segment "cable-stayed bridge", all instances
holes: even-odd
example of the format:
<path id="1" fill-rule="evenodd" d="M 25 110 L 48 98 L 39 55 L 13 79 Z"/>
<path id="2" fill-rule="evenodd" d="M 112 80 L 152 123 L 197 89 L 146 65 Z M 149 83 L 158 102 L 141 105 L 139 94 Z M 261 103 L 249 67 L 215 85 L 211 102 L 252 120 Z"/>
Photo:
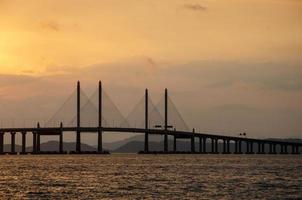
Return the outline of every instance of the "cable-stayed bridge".
<path id="1" fill-rule="evenodd" d="M 227 154 L 232 153 L 239 154 L 244 153 L 251 154 L 256 153 L 263 154 L 267 153 L 272 154 L 289 154 L 299 154 L 302 143 L 257 139 L 253 138 L 229 136 L 196 132 L 194 128 L 190 130 L 188 126 L 170 97 L 168 95 L 168 91 L 166 88 L 164 97 L 155 105 L 149 96 L 148 89 L 145 90 L 145 94 L 138 102 L 132 111 L 125 117 L 120 111 L 102 87 L 101 81 L 97 90 L 89 97 L 81 89 L 79 81 L 77 87 L 52 117 L 44 124 L 37 123 L 36 127 L 0 128 L 0 154 L 10 153 L 11 154 L 16 154 L 15 146 L 15 135 L 20 132 L 22 136 L 22 147 L 21 154 L 25 154 L 29 153 L 36 154 L 43 153 L 40 148 L 40 137 L 46 135 L 55 135 L 59 136 L 59 148 L 58 152 L 46 152 L 49 153 L 65 153 L 63 145 L 63 134 L 67 132 L 74 132 L 76 135 L 76 147 L 75 151 L 70 153 L 82 154 L 83 153 L 106 153 L 103 149 L 103 132 L 144 133 L 144 149 L 140 152 L 145 153 L 155 153 L 149 151 L 149 135 L 163 135 L 164 146 L 162 153 L 177 153 L 177 139 L 190 139 L 191 153 L 214 153 L 212 154 L 222 153 Z M 97 133 L 97 152 L 84 152 L 81 148 L 81 137 L 85 136 L 85 133 Z M 10 133 L 11 137 L 11 152 L 4 152 L 4 134 Z M 27 134 L 32 134 L 32 152 L 26 152 L 26 140 Z M 169 152 L 168 143 L 169 136 L 173 138 L 173 150 Z M 245 152 L 243 152 L 242 143 L 245 143 Z M 219 152 L 218 144 L 222 144 L 222 148 Z M 231 153 L 230 146 L 234 146 L 234 150 Z M 196 149 L 196 139 L 198 144 Z M 210 150 L 206 147 L 210 145 Z"/>

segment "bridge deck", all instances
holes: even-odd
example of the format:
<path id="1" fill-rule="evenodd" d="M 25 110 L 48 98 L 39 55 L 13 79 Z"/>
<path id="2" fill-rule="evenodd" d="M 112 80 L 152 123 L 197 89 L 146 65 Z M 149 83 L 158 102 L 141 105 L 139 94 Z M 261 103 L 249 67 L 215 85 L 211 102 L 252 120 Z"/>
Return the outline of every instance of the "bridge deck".
<path id="1" fill-rule="evenodd" d="M 0 128 L 0 133 L 11 132 L 39 132 L 40 135 L 60 135 L 60 133 L 69 132 L 74 132 L 79 131 L 83 133 L 92 133 L 97 132 L 100 130 L 103 132 L 114 132 L 137 133 L 144 133 L 148 132 L 149 134 L 160 135 L 168 135 L 175 136 L 178 138 L 186 138 L 197 137 L 212 138 L 216 139 L 238 141 L 238 140 L 242 141 L 255 142 L 262 142 L 274 144 L 293 145 L 302 146 L 302 143 L 294 142 L 282 141 L 262 139 L 249 138 L 245 137 L 226 136 L 224 135 L 204 133 L 180 131 L 175 131 L 159 129 L 153 129 L 133 128 L 111 127 L 101 127 L 103 128 L 95 127 L 79 127 L 81 128 L 73 127 L 42 127 L 38 128 Z"/>

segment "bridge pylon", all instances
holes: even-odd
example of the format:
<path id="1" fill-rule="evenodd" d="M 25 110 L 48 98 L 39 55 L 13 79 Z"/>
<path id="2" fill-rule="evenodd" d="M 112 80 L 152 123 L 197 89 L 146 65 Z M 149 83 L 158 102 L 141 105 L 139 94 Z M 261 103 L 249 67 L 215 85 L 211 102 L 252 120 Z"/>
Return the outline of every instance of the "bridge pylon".
<path id="1" fill-rule="evenodd" d="M 164 138 L 164 152 L 168 152 L 168 136 L 167 132 L 168 128 L 168 90 L 166 87 L 165 92 L 165 107 L 164 105 L 165 113 L 164 111 L 165 118 L 165 122 L 164 127 L 165 131 Z"/>
<path id="2" fill-rule="evenodd" d="M 78 81 L 77 84 L 77 122 L 76 139 L 76 152 L 79 153 L 81 152 L 81 139 L 80 122 L 80 112 L 81 108 L 80 99 L 80 81 Z"/>

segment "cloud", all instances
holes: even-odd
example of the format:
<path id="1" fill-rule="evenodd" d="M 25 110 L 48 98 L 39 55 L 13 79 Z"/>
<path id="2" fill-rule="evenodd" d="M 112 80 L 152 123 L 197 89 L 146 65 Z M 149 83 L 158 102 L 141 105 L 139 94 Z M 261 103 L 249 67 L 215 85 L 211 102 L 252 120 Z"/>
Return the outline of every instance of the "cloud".
<path id="1" fill-rule="evenodd" d="M 258 109 L 248 105 L 242 104 L 224 104 L 216 106 L 213 109 L 220 112 L 235 112 L 233 111 L 240 112 L 255 112 L 259 111 Z"/>
<path id="2" fill-rule="evenodd" d="M 183 7 L 185 9 L 193 11 L 206 11 L 207 9 L 208 8 L 199 4 L 184 4 Z"/>
<path id="3" fill-rule="evenodd" d="M 195 62 L 189 63 L 174 67 L 173 73 L 174 72 L 183 76 L 187 76 L 193 79 L 198 80 L 202 78 L 207 85 L 208 88 L 213 88 L 222 89 L 241 86 L 251 87 L 263 90 L 269 90 L 289 92 L 297 92 L 302 91 L 302 70 L 299 64 L 289 64 L 281 62 L 249 62 L 233 62 L 197 61 Z"/>
<path id="4" fill-rule="evenodd" d="M 24 75 L 14 75 L 4 74 L 0 74 L 0 87 L 12 86 L 19 85 L 23 85 L 29 83 L 30 83 L 35 80 L 36 80 L 36 78 L 32 76 Z"/>
<path id="5" fill-rule="evenodd" d="M 34 74 L 36 72 L 33 70 L 23 70 L 22 73 L 27 74 Z"/>
<path id="6" fill-rule="evenodd" d="M 45 30 L 56 31 L 60 31 L 61 29 L 61 25 L 57 22 L 53 20 L 49 20 L 45 21 L 41 21 L 39 25 L 40 25 L 41 28 Z"/>

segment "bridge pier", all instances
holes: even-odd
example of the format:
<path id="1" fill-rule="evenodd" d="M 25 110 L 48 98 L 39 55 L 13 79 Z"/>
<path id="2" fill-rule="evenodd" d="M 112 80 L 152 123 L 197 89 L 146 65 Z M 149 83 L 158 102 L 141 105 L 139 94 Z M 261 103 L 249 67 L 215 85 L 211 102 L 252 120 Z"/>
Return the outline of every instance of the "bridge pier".
<path id="1" fill-rule="evenodd" d="M 280 154 L 287 154 L 287 146 L 283 144 L 279 145 L 281 146 L 281 149 Z"/>
<path id="2" fill-rule="evenodd" d="M 295 154 L 296 150 L 295 149 L 295 145 L 291 145 L 291 154 Z"/>
<path id="3" fill-rule="evenodd" d="M 214 147 L 215 149 L 214 144 L 214 138 L 211 138 L 211 154 L 214 154 Z"/>
<path id="4" fill-rule="evenodd" d="M 24 154 L 26 154 L 26 136 L 27 132 L 26 131 L 22 131 L 24 132 L 21 132 L 22 136 L 22 149 L 21 153 Z"/>
<path id="5" fill-rule="evenodd" d="M 168 136 L 166 133 L 164 136 L 164 152 L 167 153 L 168 151 Z"/>
<path id="6" fill-rule="evenodd" d="M 254 144 L 251 140 L 250 143 L 250 154 L 254 154 L 254 149 L 253 148 Z"/>
<path id="7" fill-rule="evenodd" d="M 81 139 L 80 122 L 80 107 L 81 109 L 80 102 L 80 83 L 78 80 L 77 87 L 77 122 L 76 139 L 76 153 L 81 153 Z"/>
<path id="8" fill-rule="evenodd" d="M 164 127 L 166 131 L 168 130 L 168 91 L 166 87 L 165 92 L 165 127 Z M 165 131 L 164 138 L 164 152 L 167 153 L 168 151 L 168 138 L 167 131 L 166 133 Z"/>
<path id="9" fill-rule="evenodd" d="M 269 154 L 273 154 L 273 147 L 272 143 L 269 143 Z"/>
<path id="10" fill-rule="evenodd" d="M 299 146 L 297 145 L 293 145 L 295 148 L 295 154 L 300 154 L 299 150 Z"/>
<path id="11" fill-rule="evenodd" d="M 262 142 L 257 142 L 258 146 L 258 154 L 262 154 Z"/>
<path id="12" fill-rule="evenodd" d="M 216 154 L 220 153 L 218 151 L 218 139 L 216 137 L 215 142 L 215 154 Z"/>
<path id="13" fill-rule="evenodd" d="M 103 82 L 99 81 L 99 105 L 98 122 L 99 127 L 98 132 L 98 153 L 102 153 L 103 152 L 102 137 L 102 83 Z M 145 139 L 145 152 L 148 152 L 148 141 L 147 142 L 147 148 L 146 146 L 146 137 Z M 148 137 L 147 139 L 148 140 Z"/>
<path id="14" fill-rule="evenodd" d="M 231 140 L 227 139 L 227 154 L 230 154 L 230 141 Z"/>
<path id="15" fill-rule="evenodd" d="M 63 132 L 61 131 L 59 135 L 59 152 L 62 154 L 64 150 L 63 149 Z"/>
<path id="16" fill-rule="evenodd" d="M 226 141 L 227 140 L 223 139 L 223 154 L 226 154 L 226 149 L 227 149 L 226 145 Z"/>
<path id="17" fill-rule="evenodd" d="M 4 135 L 5 133 L 4 132 L 0 132 L 0 154 L 3 154 L 4 152 Z"/>
<path id="18" fill-rule="evenodd" d="M 194 137 L 195 133 L 195 130 L 194 127 L 192 132 L 193 134 L 191 137 L 191 153 L 195 153 L 195 135 Z"/>
<path id="19" fill-rule="evenodd" d="M 283 144 L 280 144 L 280 154 L 284 154 L 284 149 Z"/>
<path id="20" fill-rule="evenodd" d="M 246 145 L 246 152 L 244 153 L 248 154 L 249 150 L 249 145 L 248 141 L 245 141 Z"/>
<path id="21" fill-rule="evenodd" d="M 59 140 L 59 153 L 61 153 L 62 154 L 64 150 L 63 149 L 63 124 L 61 121 L 60 125 Z"/>
<path id="22" fill-rule="evenodd" d="M 199 141 L 199 153 L 202 153 L 202 137 L 198 137 Z"/>
<path id="23" fill-rule="evenodd" d="M 41 137 L 40 133 L 38 131 L 37 136 L 37 144 L 36 149 L 37 147 L 37 153 L 40 153 L 41 151 L 40 147 L 41 143 L 40 141 Z"/>
<path id="24" fill-rule="evenodd" d="M 81 134 L 80 130 L 77 130 L 76 135 L 76 153 L 81 153 Z"/>
<path id="25" fill-rule="evenodd" d="M 100 129 L 98 133 L 98 153 L 102 153 L 103 152 L 102 137 L 102 130 Z M 146 143 L 147 143 L 148 146 L 148 139 Z"/>
<path id="26" fill-rule="evenodd" d="M 11 154 L 15 154 L 16 153 L 15 150 L 15 138 L 16 132 L 11 132 Z"/>
<path id="27" fill-rule="evenodd" d="M 32 132 L 33 136 L 33 146 L 32 153 L 35 154 L 37 153 L 37 132 L 35 131 Z"/>
<path id="28" fill-rule="evenodd" d="M 207 148 L 207 143 L 206 142 L 207 138 L 205 137 L 203 137 L 202 141 L 203 139 L 203 146 L 202 144 L 203 149 L 203 153 L 207 154 L 205 153 L 207 153 L 207 149 L 206 146 Z"/>
<path id="29" fill-rule="evenodd" d="M 284 148 L 284 153 L 287 154 L 288 154 L 288 147 L 285 143 Z"/>
<path id="30" fill-rule="evenodd" d="M 149 141 L 149 135 L 147 129 L 148 131 L 148 122 L 149 124 L 148 115 L 148 89 L 146 89 L 145 92 L 145 130 L 146 128 L 145 136 L 145 140 L 144 149 L 145 153 L 148 153 L 149 151 L 149 145 L 148 147 Z M 174 135 L 174 139 L 175 141 L 175 137 Z M 174 149 L 176 149 L 175 146 Z"/>
<path id="31" fill-rule="evenodd" d="M 177 150 L 177 140 L 176 142 L 177 139 L 175 135 L 174 134 L 173 141 L 173 152 L 175 153 Z"/>
<path id="32" fill-rule="evenodd" d="M 273 154 L 276 154 L 277 153 L 276 148 L 276 144 L 273 144 Z"/>
<path id="33" fill-rule="evenodd" d="M 191 153 L 195 153 L 195 138 L 193 135 L 191 138 Z"/>
<path id="34" fill-rule="evenodd" d="M 242 154 L 242 141 L 240 139 L 238 142 L 238 154 Z"/>
<path id="35" fill-rule="evenodd" d="M 145 140 L 144 143 L 145 141 L 144 148 L 144 152 L 147 153 L 149 152 L 149 144 L 148 146 L 149 142 L 149 136 L 147 131 L 146 130 L 145 136 Z"/>

